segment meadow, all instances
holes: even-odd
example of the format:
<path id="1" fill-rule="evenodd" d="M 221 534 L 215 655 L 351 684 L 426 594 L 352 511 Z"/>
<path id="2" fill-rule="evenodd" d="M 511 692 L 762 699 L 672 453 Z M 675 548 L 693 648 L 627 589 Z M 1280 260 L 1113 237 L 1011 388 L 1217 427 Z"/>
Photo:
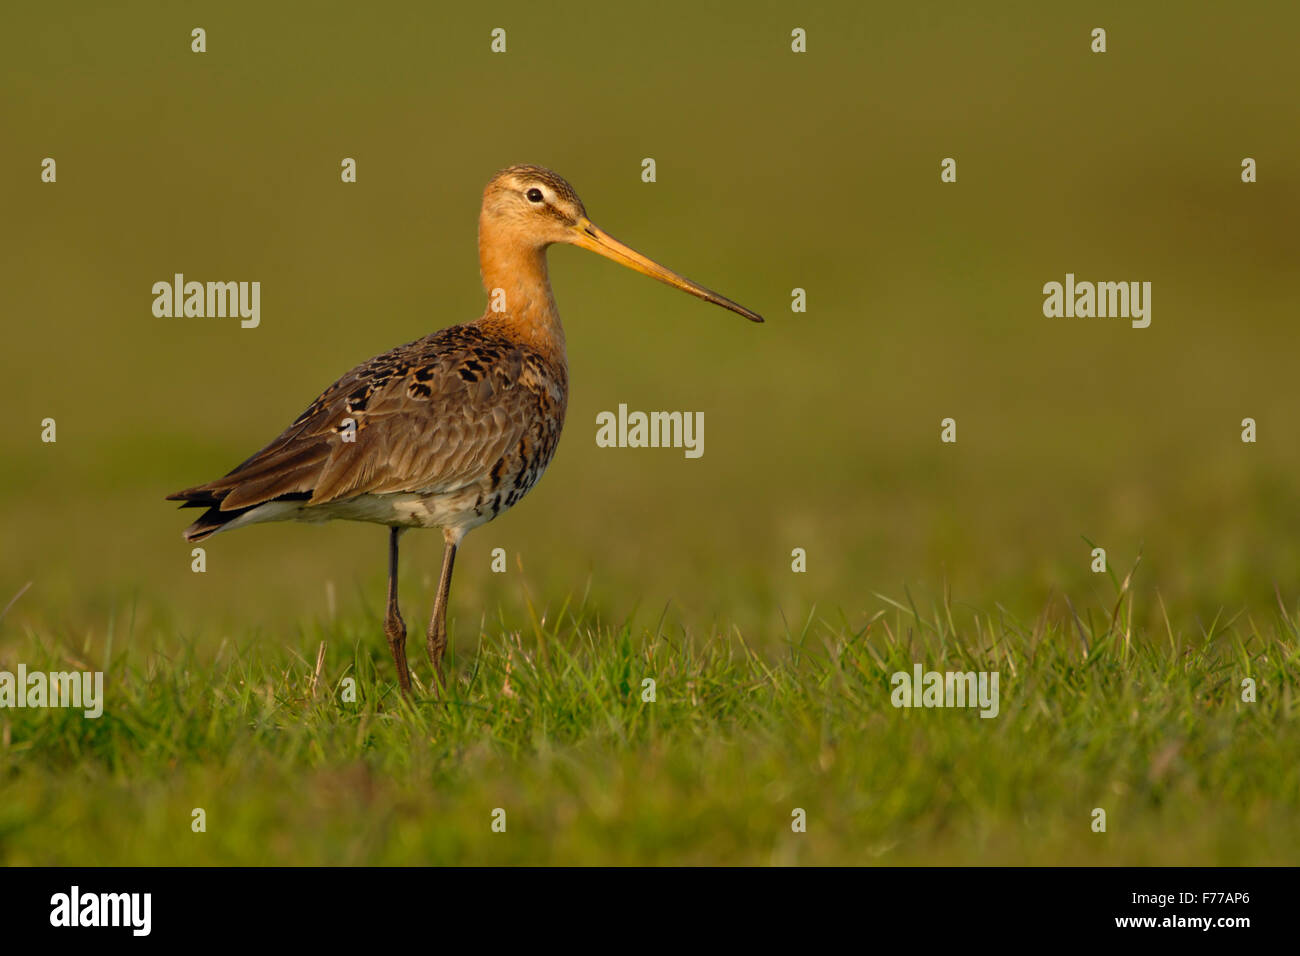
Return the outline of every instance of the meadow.
<path id="1" fill-rule="evenodd" d="M 0 38 L 5 123 L 0 250 L 6 426 L 0 430 L 0 670 L 103 670 L 105 713 L 0 709 L 0 863 L 1292 864 L 1300 848 L 1296 680 L 1300 662 L 1300 407 L 1294 377 L 1300 128 L 1295 119 L 1294 7 L 1128 4 L 999 5 L 992 13 L 937 3 L 884 11 L 660 4 L 651 16 L 586 4 L 579 15 L 509 2 L 490 12 L 324 3 L 309 18 L 242 2 L 194 11 L 147 3 L 14 11 Z M 262 526 L 211 538 L 200 574 L 167 494 L 224 472 L 269 440 L 335 377 L 370 355 L 483 312 L 473 236 L 481 188 L 493 171 L 516 161 L 546 164 L 571 180 L 596 224 L 666 264 L 768 316 L 759 327 L 571 248 L 551 252 L 551 276 L 567 332 L 572 397 L 557 459 L 518 507 L 466 539 L 451 598 L 453 688 L 400 700 L 382 632 L 386 535 L 374 525 Z M 914 667 L 1000 672 L 1000 714 L 893 708 L 890 677 Z M 199 280 L 260 280 L 262 322 L 154 317 L 151 285 L 180 271 Z M 1042 287 L 1065 276 L 1152 282 L 1152 322 L 1044 317 Z M 599 448 L 597 416 L 619 407 L 702 411 L 706 450 Z M 436 533 L 405 537 L 401 589 L 416 674 L 442 546 Z M 1106 25 L 1110 51 L 1090 53 L 1088 30 Z M 505 25 L 509 52 L 490 53 L 489 30 Z M 789 51 L 793 25 L 808 28 L 808 53 Z M 357 158 L 358 182 L 340 183 L 341 158 Z M 207 27 L 207 53 L 190 52 L 193 26 Z M 40 181 L 42 157 L 58 159 L 57 183 Z M 1258 160 L 1258 182 L 1241 182 L 1242 157 Z M 957 182 L 940 182 L 942 158 L 957 158 Z"/>

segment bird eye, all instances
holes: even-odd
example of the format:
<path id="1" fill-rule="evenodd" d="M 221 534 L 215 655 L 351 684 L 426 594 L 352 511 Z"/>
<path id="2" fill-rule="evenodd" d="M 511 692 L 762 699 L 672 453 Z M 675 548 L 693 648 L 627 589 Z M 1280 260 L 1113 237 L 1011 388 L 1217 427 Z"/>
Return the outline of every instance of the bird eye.
<path id="1" fill-rule="evenodd" d="M 532 188 L 527 191 L 526 196 L 529 201 L 535 203 L 539 203 L 543 201 L 543 195 L 540 189 L 536 188 Z"/>

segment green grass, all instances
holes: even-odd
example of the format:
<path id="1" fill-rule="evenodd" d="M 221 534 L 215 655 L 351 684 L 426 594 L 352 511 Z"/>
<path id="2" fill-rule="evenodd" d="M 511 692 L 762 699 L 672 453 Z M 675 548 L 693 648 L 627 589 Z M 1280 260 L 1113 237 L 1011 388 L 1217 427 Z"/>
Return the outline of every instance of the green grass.
<path id="1" fill-rule="evenodd" d="M 9 864 L 638 864 L 916 864 L 921 863 L 1256 864 L 1293 862 L 1300 849 L 1297 683 L 1300 661 L 1296 613 L 1279 605 L 1266 621 L 1240 615 L 1193 633 L 1134 634 L 1128 629 L 1130 592 L 1112 606 L 1084 609 L 1058 598 L 1034 621 L 943 602 L 924 612 L 886 598 L 862 626 L 815 614 L 790 628 L 776 654 L 757 653 L 739 632 L 672 634 L 658 622 L 610 624 L 584 606 L 565 610 L 519 634 L 488 626 L 476 639 L 461 633 L 449 697 L 401 699 L 377 625 L 358 616 L 306 625 L 288 649 L 248 634 L 208 646 L 134 628 L 127 613 L 98 641 L 31 633 L 5 650 L 33 668 L 103 667 L 107 707 L 98 721 L 57 709 L 2 714 L 0 861 Z M 918 662 L 937 670 L 997 670 L 1001 679 L 1001 714 L 985 720 L 970 710 L 892 708 L 889 676 Z M 1249 675 L 1258 683 L 1258 702 L 1241 701 L 1240 682 Z M 206 810 L 206 833 L 191 832 L 191 811 Z M 790 829 L 795 807 L 807 811 L 807 833 Z M 1107 833 L 1090 829 L 1096 806 L 1107 812 Z M 495 808 L 506 810 L 506 832 L 490 829 Z M 656 680 L 656 701 L 641 700 L 645 678 Z M 347 678 L 356 681 L 357 702 L 342 701 Z M 430 673 L 414 640 L 418 674 Z"/>

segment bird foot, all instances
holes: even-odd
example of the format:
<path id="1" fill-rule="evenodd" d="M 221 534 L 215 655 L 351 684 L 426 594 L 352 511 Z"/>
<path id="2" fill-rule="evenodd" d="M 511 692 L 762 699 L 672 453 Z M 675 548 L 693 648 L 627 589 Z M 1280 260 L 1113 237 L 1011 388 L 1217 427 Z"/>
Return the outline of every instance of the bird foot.
<path id="1" fill-rule="evenodd" d="M 445 630 L 431 629 L 428 635 L 426 646 L 428 656 L 433 668 L 436 680 L 436 686 L 440 693 L 444 691 L 446 686 L 443 668 L 443 659 L 447 642 Z"/>
<path id="2" fill-rule="evenodd" d="M 405 652 L 406 630 L 404 621 L 399 612 L 394 611 L 385 616 L 384 624 L 386 637 L 397 669 L 399 685 L 403 694 L 409 698 L 412 694 L 409 667 Z"/>

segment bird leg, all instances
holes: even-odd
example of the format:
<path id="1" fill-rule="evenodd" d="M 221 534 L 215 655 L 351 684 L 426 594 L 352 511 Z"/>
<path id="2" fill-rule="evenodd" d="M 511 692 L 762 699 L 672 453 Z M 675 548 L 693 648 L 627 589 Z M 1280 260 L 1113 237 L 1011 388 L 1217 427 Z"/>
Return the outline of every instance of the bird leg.
<path id="1" fill-rule="evenodd" d="M 390 531 L 389 554 L 389 573 L 386 614 L 384 621 L 385 632 L 390 649 L 396 665 L 399 683 L 402 693 L 409 697 L 411 693 L 411 686 L 409 668 L 405 652 L 406 628 L 398 607 L 397 594 L 398 560 L 398 539 L 404 528 L 392 527 Z"/>
<path id="2" fill-rule="evenodd" d="M 429 659 L 433 665 L 439 688 L 445 689 L 442 660 L 447 644 L 446 615 L 453 568 L 460 536 L 445 532 L 444 536 L 446 541 L 443 564 L 436 598 L 427 636 L 427 648 Z"/>

